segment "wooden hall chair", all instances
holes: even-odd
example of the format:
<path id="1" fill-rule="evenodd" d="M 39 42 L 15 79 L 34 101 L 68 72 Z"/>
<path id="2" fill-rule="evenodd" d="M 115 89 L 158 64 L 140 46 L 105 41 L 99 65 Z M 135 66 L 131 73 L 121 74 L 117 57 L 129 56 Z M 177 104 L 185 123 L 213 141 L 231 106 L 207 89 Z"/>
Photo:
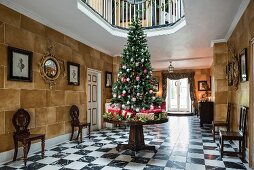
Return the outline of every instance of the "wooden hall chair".
<path id="1" fill-rule="evenodd" d="M 73 105 L 70 109 L 71 124 L 72 128 L 72 133 L 70 138 L 70 142 L 72 140 L 74 132 L 75 127 L 79 128 L 78 129 L 78 134 L 76 139 L 77 141 L 80 134 L 80 140 L 82 144 L 82 130 L 84 127 L 88 127 L 88 132 L 89 138 L 90 140 L 90 128 L 91 124 L 89 123 L 81 123 L 79 120 L 79 110 L 77 106 L 75 105 Z"/>
<path id="2" fill-rule="evenodd" d="M 17 131 L 13 133 L 13 138 L 15 147 L 14 158 L 13 156 L 13 161 L 16 161 L 18 150 L 18 142 L 21 142 L 23 146 L 24 162 L 24 163 L 26 167 L 27 160 L 27 156 L 30 149 L 31 143 L 33 141 L 41 139 L 41 145 L 42 159 L 44 159 L 45 138 L 45 134 L 30 134 L 28 127 L 30 122 L 30 117 L 29 113 L 25 110 L 21 108 L 15 113 L 12 119 L 12 122 L 16 130 Z"/>
<path id="3" fill-rule="evenodd" d="M 235 155 L 241 154 L 243 161 L 245 158 L 245 149 L 246 131 L 246 127 L 247 111 L 247 107 L 241 107 L 240 111 L 240 115 L 239 128 L 238 132 L 224 131 L 220 130 L 219 133 L 220 141 L 219 139 L 219 144 L 221 155 L 222 158 L 224 153 Z M 226 140 L 238 140 L 239 142 L 239 152 L 224 151 L 224 141 Z"/>
<path id="4" fill-rule="evenodd" d="M 212 121 L 212 130 L 213 140 L 215 143 L 215 135 L 218 134 L 219 134 L 219 132 L 214 130 L 217 128 L 215 127 L 224 127 L 228 130 L 226 131 L 230 131 L 230 117 L 231 113 L 232 105 L 231 103 L 228 103 L 227 108 L 227 113 L 226 117 L 227 116 L 225 121 Z"/>

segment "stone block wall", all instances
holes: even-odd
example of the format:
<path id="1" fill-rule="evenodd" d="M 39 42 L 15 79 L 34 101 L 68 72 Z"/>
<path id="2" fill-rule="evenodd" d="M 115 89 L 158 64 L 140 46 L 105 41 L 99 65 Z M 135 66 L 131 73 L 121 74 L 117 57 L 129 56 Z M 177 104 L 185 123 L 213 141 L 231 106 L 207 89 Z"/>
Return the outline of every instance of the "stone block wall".
<path id="1" fill-rule="evenodd" d="M 14 113 L 18 108 L 22 107 L 28 110 L 31 115 L 31 122 L 29 126 L 32 133 L 46 133 L 47 139 L 65 134 L 70 132 L 70 123 L 69 112 L 70 106 L 74 104 L 79 106 L 80 111 L 80 117 L 81 121 L 86 121 L 87 96 L 86 92 L 87 68 L 95 69 L 101 71 L 102 75 L 101 89 L 102 99 L 102 113 L 104 110 L 104 105 L 106 98 L 111 98 L 111 88 L 105 88 L 105 71 L 113 72 L 113 58 L 67 36 L 57 31 L 35 21 L 0 4 L 0 140 L 0 152 L 7 151 L 13 149 L 12 133 L 14 130 L 11 119 Z M 66 70 L 64 76 L 60 78 L 53 90 L 50 90 L 48 84 L 45 83 L 39 72 L 39 64 L 47 48 L 47 44 L 49 40 L 53 41 L 56 45 L 55 50 L 55 55 L 66 63 L 68 61 L 79 63 L 81 67 L 80 86 L 72 86 L 67 84 Z M 9 46 L 24 49 L 33 52 L 33 82 L 29 82 L 7 81 L 7 47 Z"/>
<path id="2" fill-rule="evenodd" d="M 250 89 L 250 85 L 252 85 L 254 81 L 248 81 L 243 83 L 239 83 L 238 88 L 236 91 L 231 88 L 227 88 L 226 83 L 227 81 L 225 75 L 226 60 L 228 59 L 227 48 L 230 47 L 234 49 L 238 57 L 239 53 L 245 48 L 247 48 L 247 65 L 248 75 L 253 75 L 251 68 L 253 68 L 251 61 L 253 60 L 251 53 L 251 41 L 254 37 L 254 1 L 250 1 L 250 2 L 247 8 L 238 23 L 227 43 L 221 43 L 215 44 L 214 49 L 214 60 L 212 68 L 212 75 L 214 79 L 215 83 L 215 87 L 213 89 L 213 93 L 215 98 L 215 102 L 218 106 L 215 111 L 216 112 L 215 117 L 220 119 L 224 117 L 218 114 L 226 112 L 225 106 L 221 107 L 226 101 L 225 97 L 228 96 L 228 101 L 233 103 L 233 107 L 231 119 L 231 129 L 235 131 L 238 130 L 240 114 L 240 107 L 245 106 L 249 107 L 247 118 L 247 140 L 248 156 L 250 165 L 253 165 L 253 111 L 252 104 L 250 98 L 250 94 L 253 93 L 253 89 Z"/>
<path id="3" fill-rule="evenodd" d="M 213 87 L 212 88 L 213 90 L 212 95 L 212 99 L 214 102 L 214 120 L 226 120 L 227 107 L 227 103 L 230 102 L 230 98 L 228 90 L 228 86 L 226 76 L 226 66 L 228 62 L 228 51 L 227 44 L 225 43 L 218 43 L 214 45 L 213 52 L 214 57 L 213 58 L 213 64 L 211 69 L 213 82 L 212 83 Z"/>

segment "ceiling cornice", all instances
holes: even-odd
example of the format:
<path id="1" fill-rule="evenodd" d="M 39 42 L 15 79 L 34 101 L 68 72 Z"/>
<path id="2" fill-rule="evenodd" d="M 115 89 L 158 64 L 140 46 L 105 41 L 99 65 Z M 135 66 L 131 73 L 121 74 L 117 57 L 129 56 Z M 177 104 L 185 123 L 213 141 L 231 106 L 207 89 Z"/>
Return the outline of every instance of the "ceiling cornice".
<path id="1" fill-rule="evenodd" d="M 108 55 L 113 56 L 112 52 L 109 51 L 101 48 L 98 46 L 94 44 L 89 42 L 80 36 L 60 26 L 37 14 L 32 12 L 29 10 L 18 4 L 13 3 L 11 0 L 1 0 L 0 3 L 22 14 L 30 18 L 49 27 L 54 29 L 66 35 L 91 47 L 99 51 Z"/>
<path id="2" fill-rule="evenodd" d="M 224 39 L 228 40 L 232 34 L 238 23 L 246 9 L 249 4 L 250 0 L 243 0 L 233 20 L 233 22 L 232 22 L 230 27 Z"/>
<path id="3" fill-rule="evenodd" d="M 241 3 L 239 8 L 231 24 L 227 33 L 224 38 L 225 39 L 221 39 L 213 40 L 211 42 L 211 47 L 213 47 L 215 43 L 227 42 L 230 37 L 232 34 L 237 25 L 243 14 L 248 6 L 250 2 L 250 0 L 243 0 Z"/>

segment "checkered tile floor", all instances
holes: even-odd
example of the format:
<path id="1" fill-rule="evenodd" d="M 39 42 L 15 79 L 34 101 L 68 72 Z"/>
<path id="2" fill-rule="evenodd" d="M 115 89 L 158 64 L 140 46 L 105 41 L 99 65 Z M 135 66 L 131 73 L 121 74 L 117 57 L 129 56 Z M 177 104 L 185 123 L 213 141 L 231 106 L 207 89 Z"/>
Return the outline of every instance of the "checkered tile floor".
<path id="1" fill-rule="evenodd" d="M 5 164 L 0 166 L 0 170 L 22 169 L 61 170 L 75 169 L 90 170 L 109 170 L 128 169 L 137 170 L 141 169 L 148 170 L 154 170 L 185 169 L 192 170 L 215 169 L 247 169 L 247 163 L 242 161 L 237 157 L 231 157 L 225 156 L 222 160 L 218 148 L 218 143 L 213 142 L 210 128 L 199 128 L 199 119 L 194 116 L 192 117 L 169 117 L 169 122 L 163 124 L 148 126 L 144 126 L 145 143 L 156 146 L 157 150 L 156 154 L 149 151 L 141 151 L 136 154 L 129 150 L 118 152 L 114 149 L 118 143 L 127 143 L 129 129 L 122 128 L 111 130 L 104 130 L 92 132 L 90 141 L 86 136 L 83 143 L 79 144 L 76 142 L 67 142 L 56 146 L 50 149 L 46 150 L 44 159 L 41 159 L 40 153 L 36 153 L 31 155 L 28 160 L 28 164 L 27 168 L 24 168 L 22 160 Z M 226 150 L 234 150 L 235 146 L 229 143 L 226 143 Z"/>

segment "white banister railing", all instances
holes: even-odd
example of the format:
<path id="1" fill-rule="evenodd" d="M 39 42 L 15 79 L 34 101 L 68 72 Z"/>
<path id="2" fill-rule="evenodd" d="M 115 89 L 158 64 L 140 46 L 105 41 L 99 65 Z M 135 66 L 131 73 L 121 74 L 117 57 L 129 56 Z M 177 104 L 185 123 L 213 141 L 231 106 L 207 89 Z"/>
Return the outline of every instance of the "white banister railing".
<path id="1" fill-rule="evenodd" d="M 136 18 L 136 14 L 140 20 L 143 27 L 157 27 L 165 25 L 171 25 L 181 19 L 184 15 L 183 0 L 147 0 L 143 2 L 136 4 L 129 3 L 128 0 L 81 0 L 85 3 L 95 11 L 106 20 L 106 21 L 115 26 L 124 28 L 128 28 L 130 23 Z"/>

